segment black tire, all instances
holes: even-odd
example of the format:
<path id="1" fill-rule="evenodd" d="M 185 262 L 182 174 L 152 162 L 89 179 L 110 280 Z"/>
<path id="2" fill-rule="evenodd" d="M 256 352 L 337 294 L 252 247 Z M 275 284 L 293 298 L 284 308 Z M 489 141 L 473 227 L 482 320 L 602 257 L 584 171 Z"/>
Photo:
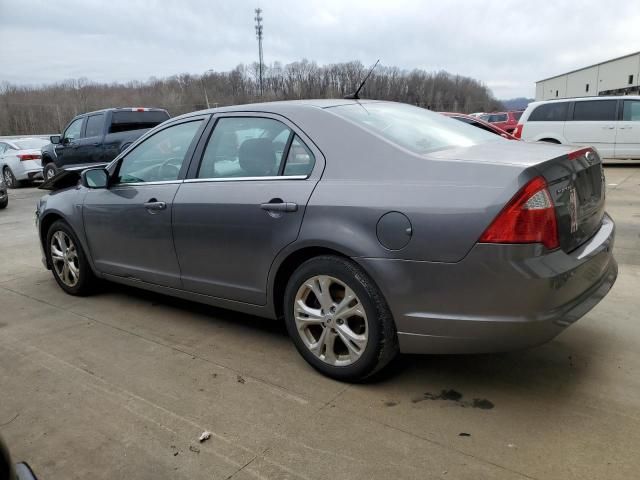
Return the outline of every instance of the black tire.
<path id="1" fill-rule="evenodd" d="M 54 163 L 53 162 L 49 162 L 44 166 L 43 171 L 43 176 L 45 181 L 53 177 L 58 171 Z"/>
<path id="2" fill-rule="evenodd" d="M 97 280 L 88 262 L 87 258 L 77 237 L 69 225 L 65 222 L 61 220 L 56 220 L 50 227 L 46 236 L 45 252 L 54 277 L 59 286 L 68 294 L 76 296 L 84 296 L 92 293 L 96 285 Z M 51 251 L 52 247 L 52 239 L 57 232 L 62 232 L 68 236 L 76 247 L 77 257 L 77 268 L 79 272 L 79 277 L 76 284 L 72 286 L 66 284 L 59 274 L 54 264 Z"/>
<path id="3" fill-rule="evenodd" d="M 2 173 L 6 183 L 7 187 L 13 189 L 18 188 L 20 187 L 22 182 L 18 181 L 11 170 L 8 166 L 5 166 Z"/>
<path id="4" fill-rule="evenodd" d="M 380 291 L 364 270 L 352 261 L 338 256 L 327 255 L 313 258 L 305 262 L 297 268 L 288 281 L 284 297 L 284 310 L 286 327 L 291 338 L 299 352 L 307 362 L 317 370 L 325 375 L 340 381 L 360 382 L 378 372 L 396 357 L 398 350 L 398 344 L 395 326 L 391 313 Z M 343 283 L 351 289 L 364 309 L 367 319 L 367 343 L 358 359 L 349 365 L 343 366 L 330 365 L 314 354 L 304 342 L 296 326 L 294 306 L 298 290 L 311 278 L 320 275 L 331 276 Z"/>
<path id="5" fill-rule="evenodd" d="M 5 209 L 8 205 L 8 197 L 1 201 L 0 202 L 0 209 Z"/>

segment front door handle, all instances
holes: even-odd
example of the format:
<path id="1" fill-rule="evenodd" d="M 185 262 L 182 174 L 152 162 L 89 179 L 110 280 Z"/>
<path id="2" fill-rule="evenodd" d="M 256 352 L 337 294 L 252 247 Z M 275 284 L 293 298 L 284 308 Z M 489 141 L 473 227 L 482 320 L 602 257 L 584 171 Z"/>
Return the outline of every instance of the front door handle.
<path id="1" fill-rule="evenodd" d="M 272 200 L 271 202 L 267 203 L 261 203 L 260 208 L 267 211 L 278 212 L 295 212 L 298 210 L 298 206 L 296 203 L 279 201 Z"/>
<path id="2" fill-rule="evenodd" d="M 158 201 L 155 199 L 150 199 L 148 202 L 144 203 L 144 207 L 148 210 L 153 211 L 157 211 L 164 210 L 168 207 L 167 206 L 166 202 Z"/>
<path id="3" fill-rule="evenodd" d="M 612 130 L 616 127 L 612 126 L 603 126 L 602 129 L 607 129 Z"/>

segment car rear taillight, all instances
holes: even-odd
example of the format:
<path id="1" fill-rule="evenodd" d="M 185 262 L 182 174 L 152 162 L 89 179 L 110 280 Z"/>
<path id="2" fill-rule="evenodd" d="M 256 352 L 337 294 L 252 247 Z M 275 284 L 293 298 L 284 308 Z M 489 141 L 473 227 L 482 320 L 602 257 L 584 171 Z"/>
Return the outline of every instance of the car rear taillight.
<path id="1" fill-rule="evenodd" d="M 512 134 L 515 137 L 519 139 L 521 139 L 522 132 L 523 128 L 523 124 L 517 124 Z"/>
<path id="2" fill-rule="evenodd" d="M 20 161 L 37 160 L 41 159 L 41 155 L 39 154 L 18 154 L 17 157 L 18 157 Z"/>
<path id="3" fill-rule="evenodd" d="M 557 222 L 554 206 L 546 182 L 543 177 L 536 177 L 524 186 L 509 202 L 498 215 L 480 238 L 478 242 L 489 243 L 506 243 L 511 244 L 534 243 L 542 243 L 547 249 L 556 249 L 559 245 Z"/>
<path id="4" fill-rule="evenodd" d="M 584 148 L 568 153 L 568 160 L 574 160 L 583 156 L 587 155 L 588 152 L 592 152 L 593 151 L 591 148 L 587 147 L 588 148 Z"/>

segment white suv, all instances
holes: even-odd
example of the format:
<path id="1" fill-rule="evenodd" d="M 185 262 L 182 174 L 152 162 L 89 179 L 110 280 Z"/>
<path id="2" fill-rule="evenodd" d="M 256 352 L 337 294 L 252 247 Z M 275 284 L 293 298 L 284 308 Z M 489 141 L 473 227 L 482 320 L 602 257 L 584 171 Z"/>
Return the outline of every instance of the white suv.
<path id="1" fill-rule="evenodd" d="M 594 146 L 602 158 L 615 159 L 640 159 L 640 96 L 607 96 L 603 97 L 590 97 L 536 102 L 530 103 L 521 117 L 513 135 L 527 141 L 543 141 L 556 143 Z"/>

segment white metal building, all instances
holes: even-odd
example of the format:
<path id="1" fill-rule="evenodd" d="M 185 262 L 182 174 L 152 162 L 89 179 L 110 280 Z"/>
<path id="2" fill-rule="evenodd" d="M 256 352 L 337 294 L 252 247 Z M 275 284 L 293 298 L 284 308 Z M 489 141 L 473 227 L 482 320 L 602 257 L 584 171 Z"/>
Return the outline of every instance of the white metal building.
<path id="1" fill-rule="evenodd" d="M 536 82 L 536 101 L 558 98 L 563 98 L 604 95 L 640 94 L 640 52 L 634 53 L 563 74 L 545 79 Z"/>

